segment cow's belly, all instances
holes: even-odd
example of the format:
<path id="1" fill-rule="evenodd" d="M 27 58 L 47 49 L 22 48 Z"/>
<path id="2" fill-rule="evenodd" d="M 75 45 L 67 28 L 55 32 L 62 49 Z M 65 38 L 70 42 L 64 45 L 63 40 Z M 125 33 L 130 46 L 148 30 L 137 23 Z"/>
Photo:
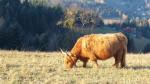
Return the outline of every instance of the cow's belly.
<path id="1" fill-rule="evenodd" d="M 83 60 L 92 58 L 96 58 L 95 57 L 100 60 L 105 60 L 113 56 L 113 53 L 110 52 L 110 50 L 104 49 L 98 49 L 100 50 L 96 49 L 98 50 L 86 50 L 82 51 L 81 55 L 80 53 L 80 58 L 79 59 Z"/>
<path id="2" fill-rule="evenodd" d="M 97 58 L 101 60 L 105 60 L 113 56 L 109 55 L 100 55 L 102 56 L 97 56 Z"/>
<path id="3" fill-rule="evenodd" d="M 112 53 L 108 51 L 100 51 L 95 53 L 97 58 L 101 60 L 105 60 L 113 56 L 113 53 Z"/>
<path id="4" fill-rule="evenodd" d="M 80 56 L 78 59 L 82 61 L 88 61 L 89 58 L 88 57 Z"/>

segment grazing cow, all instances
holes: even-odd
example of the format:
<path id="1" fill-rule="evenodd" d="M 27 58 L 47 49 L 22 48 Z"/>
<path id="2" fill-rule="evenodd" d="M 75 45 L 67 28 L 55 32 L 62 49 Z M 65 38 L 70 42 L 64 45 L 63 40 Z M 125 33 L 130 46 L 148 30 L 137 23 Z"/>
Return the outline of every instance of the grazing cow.
<path id="1" fill-rule="evenodd" d="M 65 64 L 67 68 L 71 68 L 76 65 L 76 63 L 78 59 L 82 61 L 83 63 L 83 67 L 86 67 L 88 60 L 92 61 L 97 68 L 98 66 L 97 60 L 105 60 L 111 57 L 113 57 L 115 58 L 115 62 L 113 66 L 119 67 L 119 63 L 121 63 L 121 68 L 125 67 L 125 57 L 127 50 L 127 46 L 128 40 L 126 36 L 122 33 L 120 32 L 118 33 L 101 34 L 96 34 L 86 35 L 82 37 L 79 38 L 72 49 L 70 53 L 64 52 L 61 50 L 63 54 L 65 54 L 66 55 L 65 60 Z"/>

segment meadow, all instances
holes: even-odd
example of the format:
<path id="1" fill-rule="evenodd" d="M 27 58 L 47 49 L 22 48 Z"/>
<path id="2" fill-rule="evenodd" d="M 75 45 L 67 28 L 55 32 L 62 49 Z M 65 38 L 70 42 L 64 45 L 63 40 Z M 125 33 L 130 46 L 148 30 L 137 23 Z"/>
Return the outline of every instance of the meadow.
<path id="1" fill-rule="evenodd" d="M 100 68 L 94 68 L 92 67 L 92 63 L 89 61 L 86 69 L 82 67 L 82 62 L 78 61 L 77 63 L 77 67 L 70 70 L 67 70 L 64 66 L 64 56 L 59 52 L 30 52 L 8 51 L 0 50 L 0 84 L 150 84 L 150 54 L 127 54 L 126 60 L 127 66 L 126 68 L 121 69 L 117 69 L 114 67 L 112 67 L 113 62 L 114 64 L 114 59 L 112 58 L 109 59 L 104 61 L 98 61 Z"/>

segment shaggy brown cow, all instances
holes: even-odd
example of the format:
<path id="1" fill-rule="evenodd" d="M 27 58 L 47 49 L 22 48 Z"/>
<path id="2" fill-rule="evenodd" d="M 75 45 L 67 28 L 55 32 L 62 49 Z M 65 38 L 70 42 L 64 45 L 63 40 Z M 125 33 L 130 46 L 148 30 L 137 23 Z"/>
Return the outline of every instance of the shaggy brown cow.
<path id="1" fill-rule="evenodd" d="M 62 51 L 62 53 L 66 55 L 65 62 L 66 67 L 68 68 L 72 68 L 76 63 L 78 59 L 82 61 L 83 63 L 83 67 L 86 67 L 87 61 L 89 60 L 93 62 L 96 66 L 97 68 L 98 66 L 97 60 L 105 60 L 111 57 L 113 57 L 115 58 L 115 62 L 114 66 L 118 67 L 119 65 L 119 63 L 121 63 L 121 67 L 125 67 L 125 57 L 127 50 L 127 46 L 128 40 L 126 36 L 122 33 L 118 32 L 120 33 L 101 34 L 96 34 L 86 35 L 82 37 L 79 38 L 76 43 L 72 49 L 70 53 L 67 53 Z"/>

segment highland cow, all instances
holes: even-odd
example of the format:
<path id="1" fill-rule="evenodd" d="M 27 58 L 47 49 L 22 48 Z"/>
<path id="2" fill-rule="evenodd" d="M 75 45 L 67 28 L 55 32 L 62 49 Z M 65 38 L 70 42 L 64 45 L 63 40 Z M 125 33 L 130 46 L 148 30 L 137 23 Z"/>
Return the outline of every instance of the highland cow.
<path id="1" fill-rule="evenodd" d="M 119 63 L 121 67 L 121 68 L 125 67 L 126 63 L 125 64 L 125 59 L 127 50 L 127 46 L 128 40 L 126 36 L 122 33 L 120 32 L 118 33 L 101 34 L 96 34 L 86 35 L 82 37 L 79 38 L 72 49 L 70 53 L 64 52 L 61 50 L 63 54 L 65 54 L 66 55 L 65 60 L 65 64 L 67 68 L 71 68 L 76 65 L 77 60 L 81 60 L 83 63 L 83 67 L 86 67 L 88 60 L 92 61 L 96 67 L 99 67 L 97 60 L 105 60 L 111 57 L 113 57 L 115 58 L 115 62 L 113 66 L 119 67 Z"/>

